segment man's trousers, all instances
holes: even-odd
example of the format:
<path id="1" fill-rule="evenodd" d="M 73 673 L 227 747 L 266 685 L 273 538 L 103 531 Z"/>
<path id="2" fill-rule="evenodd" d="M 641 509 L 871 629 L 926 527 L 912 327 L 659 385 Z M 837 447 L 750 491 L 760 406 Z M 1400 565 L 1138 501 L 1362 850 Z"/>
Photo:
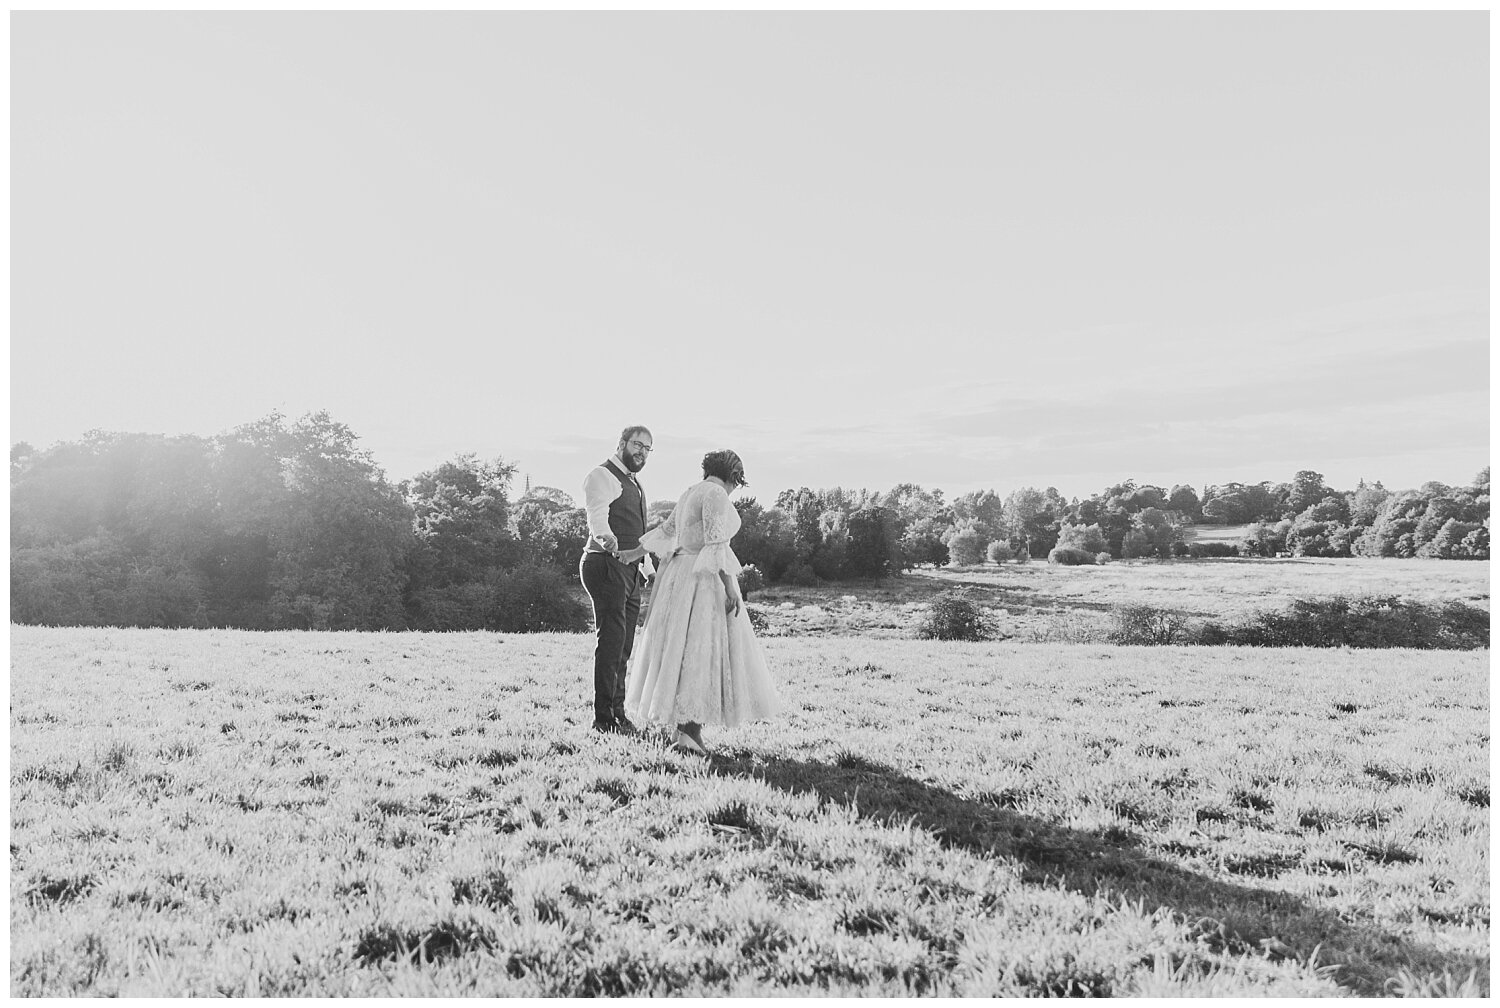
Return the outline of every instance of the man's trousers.
<path id="1" fill-rule="evenodd" d="M 640 609 L 642 580 L 639 563 L 625 564 L 606 553 L 585 552 L 580 562 L 581 580 L 591 599 L 597 632 L 594 666 L 594 715 L 596 725 L 606 725 L 625 717 L 625 683 Z"/>

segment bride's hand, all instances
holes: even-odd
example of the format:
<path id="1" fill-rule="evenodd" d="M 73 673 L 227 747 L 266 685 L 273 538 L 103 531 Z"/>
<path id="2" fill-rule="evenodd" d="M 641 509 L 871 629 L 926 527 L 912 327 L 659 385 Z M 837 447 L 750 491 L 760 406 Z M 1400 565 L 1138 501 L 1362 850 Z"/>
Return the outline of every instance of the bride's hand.
<path id="1" fill-rule="evenodd" d="M 741 599 L 737 591 L 726 593 L 725 605 L 726 615 L 730 617 L 737 617 L 741 604 Z"/>
<path id="2" fill-rule="evenodd" d="M 631 563 L 643 557 L 648 552 L 644 546 L 631 549 L 619 551 L 616 555 L 617 559 L 624 563 Z"/>

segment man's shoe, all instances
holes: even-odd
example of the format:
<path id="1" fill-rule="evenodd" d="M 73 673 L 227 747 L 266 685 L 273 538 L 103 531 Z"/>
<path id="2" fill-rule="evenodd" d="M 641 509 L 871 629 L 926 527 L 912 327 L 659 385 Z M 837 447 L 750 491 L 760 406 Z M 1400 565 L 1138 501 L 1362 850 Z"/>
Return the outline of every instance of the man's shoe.
<path id="1" fill-rule="evenodd" d="M 613 733 L 617 730 L 614 721 L 601 721 L 595 720 L 592 726 L 594 731 L 602 733 Z"/>
<path id="2" fill-rule="evenodd" d="M 639 734 L 639 729 L 629 718 L 622 714 L 616 716 L 614 721 L 615 731 L 622 735 L 633 736 Z"/>

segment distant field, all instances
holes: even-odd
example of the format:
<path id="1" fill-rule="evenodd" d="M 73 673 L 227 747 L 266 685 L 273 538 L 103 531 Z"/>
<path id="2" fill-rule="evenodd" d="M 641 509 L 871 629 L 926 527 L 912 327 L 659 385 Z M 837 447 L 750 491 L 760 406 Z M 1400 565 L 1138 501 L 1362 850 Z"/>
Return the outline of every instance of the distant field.
<path id="1" fill-rule="evenodd" d="M 1185 526 L 1183 538 L 1186 543 L 1201 543 L 1220 542 L 1236 544 L 1241 541 L 1245 532 L 1252 526 L 1249 524 L 1221 526 L 1207 525 Z"/>
<path id="2" fill-rule="evenodd" d="M 1045 637 L 1054 625 L 1076 617 L 1097 618 L 1121 603 L 1145 603 L 1200 618 L 1230 621 L 1284 606 L 1293 598 L 1324 598 L 1336 595 L 1391 595 L 1422 602 L 1459 601 L 1489 609 L 1489 564 L 1481 562 L 1357 558 L 1333 559 L 1308 558 L 1266 559 L 1225 558 L 1197 560 L 1126 560 L 1099 566 L 1066 567 L 1037 562 L 956 569 L 924 568 L 884 583 L 803 588 L 777 585 L 752 595 L 751 603 L 767 611 L 776 632 L 791 634 L 849 633 L 891 637 L 910 636 L 932 595 L 944 589 L 967 587 L 983 603 L 1006 610 L 1024 632 Z M 794 607 L 817 605 L 823 614 L 778 610 L 788 601 Z"/>
<path id="3" fill-rule="evenodd" d="M 767 639 L 792 710 L 772 723 L 705 734 L 720 753 L 711 763 L 672 753 L 661 739 L 599 738 L 588 733 L 588 635 L 254 633 L 11 628 L 11 994 L 16 995 L 560 995 L 635 994 L 1209 995 L 1488 994 L 1488 654 L 964 644 L 858 638 Z"/>

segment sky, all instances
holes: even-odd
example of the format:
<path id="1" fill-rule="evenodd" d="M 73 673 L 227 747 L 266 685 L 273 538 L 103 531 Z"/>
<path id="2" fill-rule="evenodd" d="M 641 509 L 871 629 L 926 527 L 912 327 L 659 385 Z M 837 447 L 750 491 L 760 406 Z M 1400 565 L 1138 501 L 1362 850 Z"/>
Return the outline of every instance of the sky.
<path id="1" fill-rule="evenodd" d="M 651 499 L 676 498 L 712 448 L 736 449 L 757 497 L 800 486 L 884 489 L 906 481 L 957 493 L 1050 486 L 1079 498 L 1126 479 L 1159 485 L 1283 481 L 1314 468 L 1333 486 L 1465 484 L 1488 462 L 1488 12 L 1283 13 L 12 12 L 11 17 L 11 439 L 41 448 L 97 430 L 213 435 L 268 415 L 329 411 L 397 482 L 467 452 L 517 464 L 518 479 L 572 493 L 630 423 L 649 426 L 657 448 L 641 477 Z"/>

